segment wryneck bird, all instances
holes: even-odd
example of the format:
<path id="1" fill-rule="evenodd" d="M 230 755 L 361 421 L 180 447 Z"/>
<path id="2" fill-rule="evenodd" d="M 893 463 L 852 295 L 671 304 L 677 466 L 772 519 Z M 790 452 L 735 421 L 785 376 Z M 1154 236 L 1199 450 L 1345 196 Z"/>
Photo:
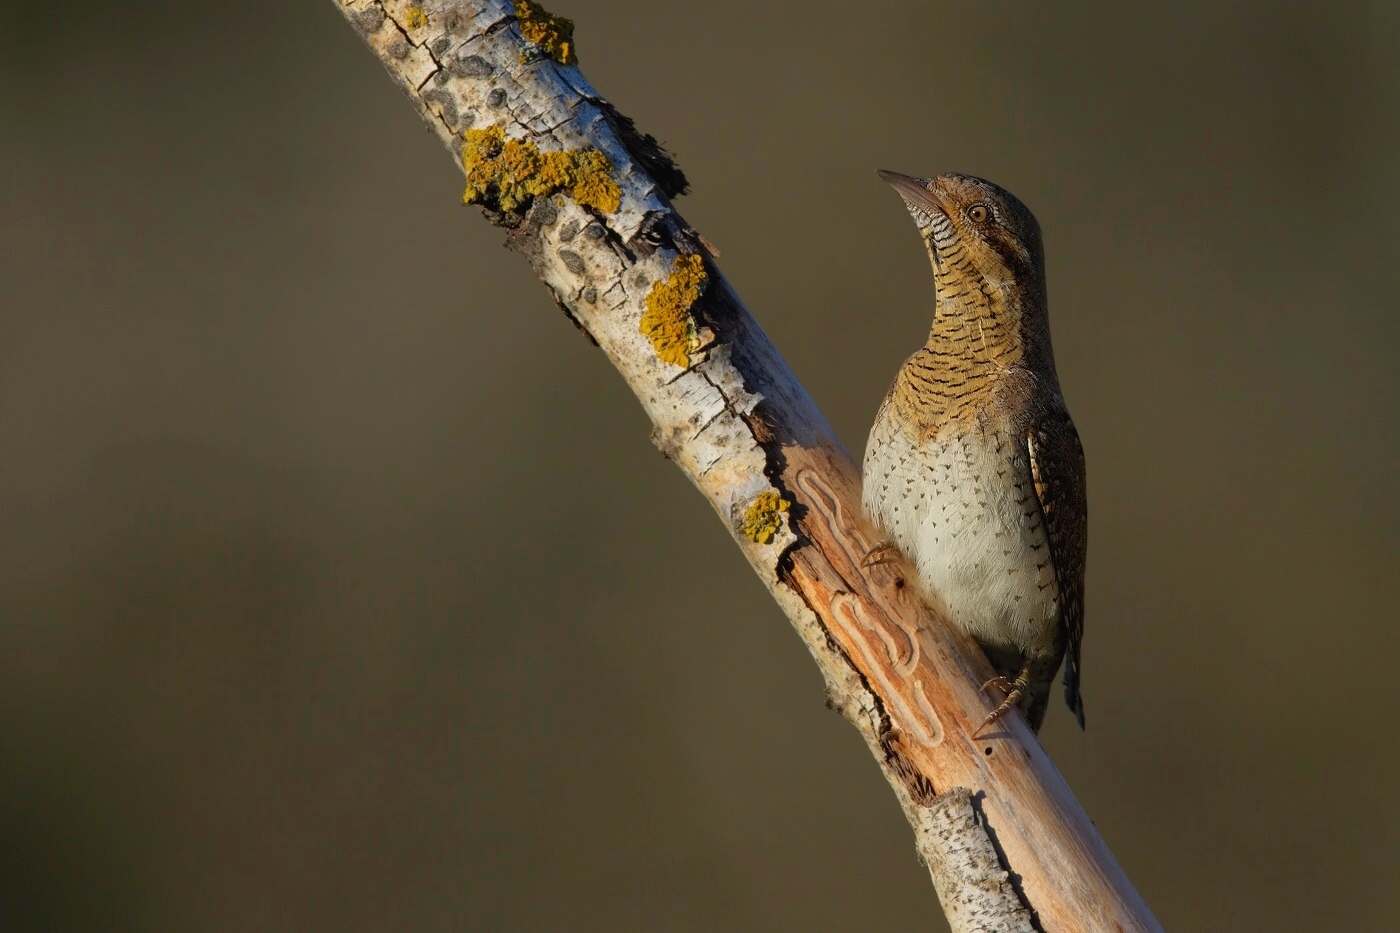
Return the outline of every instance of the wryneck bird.
<path id="1" fill-rule="evenodd" d="M 916 567 L 920 592 L 947 620 L 979 641 L 999 675 L 993 681 L 1005 696 L 982 727 L 1019 705 L 1033 729 L 1040 730 L 1056 671 L 1064 660 L 1066 701 L 1083 728 L 1080 673 L 1087 524 L 1084 455 L 1058 382 L 1050 339 L 1041 233 L 1035 217 L 1014 195 L 985 180 L 956 173 L 925 179 L 884 171 L 877 173 L 898 192 L 915 221 L 933 265 L 937 304 L 928 340 L 901 367 L 875 418 L 864 459 L 864 509 L 890 539 L 866 557 L 875 564 L 896 547 Z"/>

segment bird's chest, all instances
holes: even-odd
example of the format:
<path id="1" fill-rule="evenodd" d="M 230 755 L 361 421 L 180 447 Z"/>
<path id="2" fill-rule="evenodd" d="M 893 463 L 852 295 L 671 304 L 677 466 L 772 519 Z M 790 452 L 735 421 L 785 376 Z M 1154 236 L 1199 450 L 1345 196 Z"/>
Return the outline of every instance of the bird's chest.
<path id="1" fill-rule="evenodd" d="M 1024 444 L 999 431 L 950 431 L 917 441 L 895 424 L 876 422 L 865 459 L 864 508 L 917 567 L 922 591 L 954 623 L 987 644 L 1003 644 L 1025 652 L 1051 651 L 1058 632 L 1057 588 L 1044 525 Z"/>

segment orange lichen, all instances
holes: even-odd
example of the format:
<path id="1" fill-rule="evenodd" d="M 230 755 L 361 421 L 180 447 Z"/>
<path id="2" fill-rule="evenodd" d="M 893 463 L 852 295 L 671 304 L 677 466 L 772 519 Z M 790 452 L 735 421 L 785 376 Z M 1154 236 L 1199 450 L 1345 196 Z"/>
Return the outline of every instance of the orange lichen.
<path id="1" fill-rule="evenodd" d="M 406 11 L 404 23 L 405 28 L 409 30 L 417 29 L 428 25 L 428 19 L 424 11 L 419 6 L 410 6 Z"/>
<path id="2" fill-rule="evenodd" d="M 614 213 L 621 204 L 621 188 L 611 176 L 612 163 L 600 150 L 590 149 L 542 152 L 529 140 L 507 139 L 503 127 L 494 125 L 465 132 L 462 155 L 467 181 L 463 196 L 463 204 L 480 203 L 506 211 L 514 211 L 532 200 L 566 189 L 577 203 L 608 213 Z"/>
<path id="3" fill-rule="evenodd" d="M 577 63 L 573 40 L 574 23 L 570 20 L 550 13 L 532 0 L 514 0 L 513 4 L 522 37 L 526 40 L 540 47 L 548 57 L 561 64 L 570 65 Z"/>
<path id="4" fill-rule="evenodd" d="M 697 330 L 690 310 L 705 286 L 707 278 L 702 257 L 698 255 L 679 255 L 668 278 L 654 283 L 645 298 L 645 311 L 641 317 L 639 330 L 652 341 L 658 357 L 664 361 L 683 368 L 690 365 L 689 354 L 698 344 Z"/>
<path id="5" fill-rule="evenodd" d="M 758 495 L 746 510 L 742 520 L 740 530 L 748 540 L 761 544 L 769 544 L 782 526 L 781 515 L 789 510 L 790 504 L 775 491 L 769 490 Z"/>

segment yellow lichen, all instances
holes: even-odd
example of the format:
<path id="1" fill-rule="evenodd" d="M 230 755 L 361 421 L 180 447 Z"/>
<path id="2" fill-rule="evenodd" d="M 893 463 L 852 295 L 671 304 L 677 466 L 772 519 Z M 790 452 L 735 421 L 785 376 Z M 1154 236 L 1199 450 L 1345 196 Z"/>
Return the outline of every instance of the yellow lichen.
<path id="1" fill-rule="evenodd" d="M 465 141 L 462 152 L 463 164 L 466 171 L 466 186 L 463 196 L 463 204 L 469 204 L 485 200 L 491 188 L 498 185 L 502 173 L 500 159 L 504 141 L 504 130 L 498 126 L 489 126 L 480 130 L 467 130 L 464 136 Z"/>
<path id="2" fill-rule="evenodd" d="M 551 59 L 562 64 L 571 65 L 576 63 L 573 39 L 574 24 L 571 20 L 551 14 L 540 5 L 529 0 L 514 0 L 513 4 L 522 37 L 526 40 L 540 47 Z"/>
<path id="3" fill-rule="evenodd" d="M 615 212 L 620 205 L 621 189 L 611 175 L 612 164 L 605 154 L 595 149 L 578 151 L 571 167 L 572 177 L 572 196 L 579 205 L 590 206 L 607 213 Z"/>
<path id="4" fill-rule="evenodd" d="M 789 510 L 789 503 L 773 490 L 769 490 L 762 493 L 754 499 L 744 514 L 741 525 L 741 531 L 748 540 L 761 544 L 770 543 L 781 527 L 781 515 Z"/>
<path id="5" fill-rule="evenodd" d="M 406 29 L 411 30 L 420 28 L 428 24 L 428 18 L 422 9 L 417 6 L 410 6 L 406 11 L 404 24 Z"/>
<path id="6" fill-rule="evenodd" d="M 568 187 L 573 176 L 573 167 L 578 157 L 577 153 L 571 153 L 563 151 L 553 151 L 542 155 L 542 160 L 539 170 L 539 176 L 542 183 L 552 188 L 557 189 Z"/>
<path id="7" fill-rule="evenodd" d="M 684 368 L 689 366 L 689 355 L 698 343 L 696 328 L 690 310 L 702 291 L 707 278 L 702 257 L 698 255 L 681 255 L 676 258 L 673 270 L 666 280 L 654 282 L 645 299 L 645 310 L 640 321 L 639 331 L 651 339 L 657 355 L 661 360 Z"/>
<path id="8" fill-rule="evenodd" d="M 566 189 L 578 204 L 611 213 L 620 207 L 621 189 L 611 176 L 612 163 L 601 151 L 590 149 L 541 153 L 532 141 L 506 138 L 503 127 L 494 125 L 478 130 L 467 130 L 462 155 L 467 181 L 463 196 L 463 204 L 482 203 L 507 211 L 516 210 L 532 199 Z"/>

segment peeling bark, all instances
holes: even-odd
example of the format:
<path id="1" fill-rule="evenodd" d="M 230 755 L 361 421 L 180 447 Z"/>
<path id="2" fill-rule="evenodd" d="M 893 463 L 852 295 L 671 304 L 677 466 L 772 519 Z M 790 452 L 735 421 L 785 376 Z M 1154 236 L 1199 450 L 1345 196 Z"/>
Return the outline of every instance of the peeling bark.
<path id="1" fill-rule="evenodd" d="M 590 86 L 572 60 L 572 44 L 558 59 L 523 38 L 510 0 L 335 0 L 445 145 L 460 161 L 465 132 L 495 126 L 541 153 L 599 150 L 622 194 L 615 212 L 579 204 L 567 188 L 489 213 L 574 323 L 596 343 L 627 381 L 653 422 L 652 440 L 707 498 L 808 647 L 827 681 L 828 702 L 860 730 L 904 809 L 955 930 L 1159 930 L 1156 922 L 1020 716 L 1012 713 L 993 736 L 974 736 L 991 705 L 979 686 L 993 674 L 977 645 L 935 617 L 912 591 L 910 569 L 896 564 L 861 569 L 861 559 L 878 539 L 860 512 L 860 471 L 753 317 L 724 280 L 705 241 L 673 208 L 669 199 L 685 190 L 685 177 L 654 139 L 639 132 Z M 685 346 L 664 351 L 640 329 L 651 290 L 673 279 L 679 257 L 701 257 L 704 288 L 667 339 Z M 981 806 L 973 818 L 968 794 L 937 796 L 950 788 L 972 788 Z"/>

